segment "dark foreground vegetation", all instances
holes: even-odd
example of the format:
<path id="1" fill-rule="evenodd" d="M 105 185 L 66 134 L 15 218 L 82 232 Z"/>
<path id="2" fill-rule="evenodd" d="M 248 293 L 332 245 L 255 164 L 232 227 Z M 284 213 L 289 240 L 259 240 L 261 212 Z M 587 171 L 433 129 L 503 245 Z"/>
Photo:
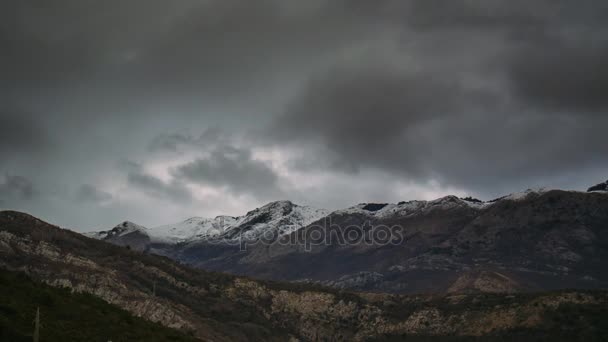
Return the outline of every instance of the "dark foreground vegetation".
<path id="1" fill-rule="evenodd" d="M 95 296 L 88 294 L 76 294 L 65 288 L 55 288 L 33 280 L 24 274 L 0 270 L 0 340 L 16 342 L 23 341 L 32 341 L 36 311 L 40 307 L 40 341 L 115 341 L 194 341 L 195 339 L 183 333 L 134 316 L 116 306 L 109 304 Z"/>

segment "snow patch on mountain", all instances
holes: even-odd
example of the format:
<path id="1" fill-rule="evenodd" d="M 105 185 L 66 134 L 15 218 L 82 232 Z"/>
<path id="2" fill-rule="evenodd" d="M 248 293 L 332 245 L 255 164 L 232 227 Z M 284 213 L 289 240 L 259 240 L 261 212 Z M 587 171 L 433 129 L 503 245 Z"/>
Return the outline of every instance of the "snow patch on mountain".
<path id="1" fill-rule="evenodd" d="M 108 231 L 88 233 L 86 235 L 93 238 L 104 240 L 118 238 L 136 232 L 148 237 L 152 243 L 167 243 L 174 244 L 199 240 L 223 239 L 236 241 L 242 239 L 251 240 L 274 235 L 280 236 L 289 234 L 314 222 L 328 215 L 328 210 L 296 205 L 289 201 L 276 201 L 251 211 L 245 215 L 237 217 L 227 216 L 218 216 L 214 218 L 193 217 L 181 222 L 155 227 L 149 229 L 131 222 L 125 222 Z"/>
<path id="2" fill-rule="evenodd" d="M 545 188 L 537 188 L 535 189 L 528 189 L 524 191 L 520 192 L 513 193 L 499 199 L 503 200 L 519 201 L 525 199 L 532 195 L 541 195 L 549 191 L 549 189 Z"/>
<path id="3" fill-rule="evenodd" d="M 319 209 L 308 206 L 302 206 L 294 204 L 289 201 L 276 201 L 251 211 L 245 215 L 238 218 L 234 226 L 227 229 L 221 237 L 228 240 L 232 240 L 241 238 L 247 240 L 252 240 L 275 235 L 280 236 L 287 235 L 320 219 L 328 215 L 328 211 L 324 209 Z"/>
<path id="4" fill-rule="evenodd" d="M 155 242 L 177 243 L 187 241 L 198 239 L 205 239 L 215 237 L 220 235 L 237 222 L 237 218 L 229 216 L 218 216 L 212 219 L 199 217 L 193 217 L 179 223 L 164 225 L 152 228 L 149 231 L 150 235 Z"/>
<path id="5" fill-rule="evenodd" d="M 301 206 L 288 201 L 275 201 L 253 210 L 242 216 L 237 217 L 227 216 L 218 216 L 214 218 L 193 217 L 181 222 L 155 227 L 150 229 L 128 221 L 124 222 L 110 230 L 84 234 L 90 237 L 98 239 L 113 239 L 133 233 L 138 232 L 145 237 L 149 237 L 152 242 L 158 242 L 175 244 L 184 242 L 218 240 L 230 241 L 247 240 L 254 240 L 266 237 L 288 235 L 329 215 L 329 211 L 308 206 Z M 490 201 L 485 202 L 469 197 L 463 199 L 452 195 L 429 201 L 412 200 L 396 203 L 363 203 L 344 209 L 334 211 L 330 215 L 348 215 L 355 214 L 362 215 L 372 218 L 384 218 L 398 216 L 402 217 L 420 215 L 436 210 L 450 210 L 456 208 L 470 208 L 476 210 L 482 210 L 501 201 L 521 201 L 533 196 L 539 196 L 551 190 L 544 188 L 538 188 L 515 193 Z M 594 190 L 594 192 L 608 192 Z"/>
<path id="6" fill-rule="evenodd" d="M 145 227 L 134 223 L 129 221 L 126 221 L 107 231 L 93 232 L 84 234 L 89 237 L 102 240 L 104 239 L 115 238 L 127 235 L 136 232 L 138 232 L 144 235 L 149 235 L 149 230 Z"/>
<path id="7" fill-rule="evenodd" d="M 353 214 L 359 214 L 379 218 L 384 218 L 392 216 L 408 216 L 433 210 L 444 210 L 464 206 L 476 209 L 482 209 L 492 204 L 491 203 L 470 199 L 462 199 L 455 196 L 447 196 L 431 201 L 421 201 L 417 200 L 404 202 L 384 204 L 370 203 L 362 203 L 346 209 L 336 211 L 332 214 L 342 215 Z"/>

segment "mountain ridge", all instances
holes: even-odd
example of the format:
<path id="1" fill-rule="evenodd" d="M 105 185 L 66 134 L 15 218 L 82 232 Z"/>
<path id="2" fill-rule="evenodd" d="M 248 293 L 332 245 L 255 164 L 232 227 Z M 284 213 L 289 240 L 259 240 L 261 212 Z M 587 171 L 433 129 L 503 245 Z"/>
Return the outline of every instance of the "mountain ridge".
<path id="1" fill-rule="evenodd" d="M 608 274 L 600 269 L 601 260 L 608 259 L 608 232 L 605 228 L 608 221 L 608 191 L 588 192 L 540 189 L 518 192 L 485 202 L 471 198 L 461 198 L 451 195 L 428 201 L 404 201 L 397 203 L 363 203 L 333 212 L 313 211 L 314 215 L 307 215 L 311 210 L 288 201 L 276 201 L 251 211 L 226 225 L 214 221 L 204 229 L 215 229 L 215 234 L 192 234 L 191 238 L 171 241 L 150 238 L 150 229 L 109 237 L 105 241 L 153 254 L 162 255 L 197 268 L 280 281 L 305 282 L 350 289 L 413 294 L 423 291 L 446 293 L 455 288 L 473 291 L 533 291 L 566 288 L 598 288 L 608 284 Z M 315 234 L 343 234 L 351 226 L 367 236 L 356 243 L 336 242 L 312 243 L 306 239 Z M 377 227 L 398 228 L 399 244 L 370 241 Z"/>
<path id="2" fill-rule="evenodd" d="M 453 205 L 458 203 L 466 204 L 475 209 L 481 209 L 503 200 L 519 200 L 524 199 L 528 196 L 541 194 L 550 191 L 562 191 L 576 193 L 586 193 L 582 191 L 539 188 L 512 193 L 489 201 L 483 201 L 470 197 L 461 198 L 454 195 L 448 195 L 432 200 L 413 200 L 394 203 L 362 203 L 346 208 L 332 211 L 305 206 L 298 205 L 288 200 L 282 200 L 270 202 L 258 208 L 252 210 L 241 216 L 218 215 L 213 218 L 194 216 L 178 223 L 162 225 L 148 228 L 126 220 L 112 229 L 115 229 L 126 223 L 140 228 L 140 231 L 147 233 L 151 239 L 161 242 L 176 243 L 191 242 L 198 239 L 202 240 L 219 237 L 236 226 L 246 224 L 253 225 L 250 216 L 269 208 L 276 207 L 289 207 L 302 208 L 311 212 L 309 217 L 304 219 L 302 224 L 294 224 L 287 234 L 303 227 L 312 220 L 321 218 L 330 215 L 346 213 L 359 213 L 373 216 L 401 209 L 411 209 L 419 207 L 432 207 L 438 205 Z M 113 230 L 107 231 L 98 231 L 83 233 L 88 236 L 100 239 L 106 238 Z M 606 190 L 596 190 L 605 183 L 601 183 L 591 188 L 587 192 L 603 192 Z M 256 236 L 251 236 L 250 238 L 258 238 L 266 232 L 261 232 Z M 378 207 L 377 209 L 369 210 L 372 206 Z M 239 234 L 227 235 L 234 236 Z"/>
<path id="3" fill-rule="evenodd" d="M 175 259 L 201 268 L 282 281 L 305 281 L 360 290 L 402 293 L 418 293 L 422 291 L 445 292 L 465 273 L 478 278 L 478 283 L 493 278 L 498 283 L 502 281 L 499 277 L 484 277 L 495 272 L 507 276 L 510 280 L 494 288 L 500 289 L 506 284 L 519 291 L 541 290 L 573 287 L 590 288 L 604 287 L 608 282 L 608 274 L 602 270 L 602 260 L 608 259 L 608 197 L 605 193 L 545 190 L 521 192 L 487 204 L 473 203 L 451 196 L 432 201 L 404 202 L 400 205 L 375 206 L 372 211 L 364 209 L 365 204 L 336 212 L 283 238 L 284 242 L 263 241 L 256 244 L 248 244 L 245 249 L 202 241 L 188 243 L 165 254 Z M 328 232 L 333 225 L 343 232 L 349 227 L 400 227 L 404 229 L 404 238 L 398 245 L 360 242 L 354 244 L 332 243 L 311 244 L 307 246 L 306 237 L 321 232 Z M 463 283 L 474 285 L 476 280 Z"/>
<path id="4" fill-rule="evenodd" d="M 120 237 L 137 231 L 145 241 L 137 244 L 165 243 L 174 244 L 189 242 L 196 240 L 204 240 L 217 238 L 230 240 L 241 239 L 255 240 L 266 234 L 284 235 L 303 227 L 320 218 L 326 216 L 329 212 L 324 209 L 319 209 L 308 206 L 303 206 L 295 204 L 290 201 L 283 200 L 271 202 L 248 212 L 244 215 L 235 217 L 226 215 L 219 215 L 214 218 L 192 217 L 181 222 L 149 228 L 144 227 L 128 221 L 123 222 L 111 230 L 105 231 L 86 233 L 87 236 L 103 240 L 115 241 Z M 123 227 L 130 227 L 130 231 L 124 231 Z"/>

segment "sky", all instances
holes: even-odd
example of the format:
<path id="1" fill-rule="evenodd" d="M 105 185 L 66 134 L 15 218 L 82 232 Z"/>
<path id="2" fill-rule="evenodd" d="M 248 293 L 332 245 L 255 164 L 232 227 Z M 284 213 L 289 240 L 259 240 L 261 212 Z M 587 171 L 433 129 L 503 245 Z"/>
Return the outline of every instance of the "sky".
<path id="1" fill-rule="evenodd" d="M 450 194 L 488 199 L 534 187 L 582 190 L 608 178 L 608 5 L 605 1 L 515 0 L 508 1 L 366 0 L 2 0 L 0 8 L 0 208 L 24 211 L 58 225 L 81 231 L 109 228 L 127 219 L 149 227 L 176 222 L 194 216 L 241 215 L 270 201 L 288 199 L 300 204 L 336 210 L 363 202 L 392 202 L 417 199 L 433 199 Z"/>

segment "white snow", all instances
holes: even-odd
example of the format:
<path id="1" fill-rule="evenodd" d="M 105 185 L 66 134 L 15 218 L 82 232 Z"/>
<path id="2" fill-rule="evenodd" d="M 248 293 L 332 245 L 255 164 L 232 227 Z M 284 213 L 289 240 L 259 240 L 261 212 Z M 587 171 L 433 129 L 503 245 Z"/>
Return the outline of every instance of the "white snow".
<path id="1" fill-rule="evenodd" d="M 110 237 L 119 237 L 137 231 L 149 236 L 152 241 L 168 243 L 177 243 L 218 238 L 234 240 L 243 239 L 249 240 L 256 239 L 273 234 L 281 236 L 289 234 L 329 215 L 329 211 L 308 206 L 300 206 L 288 201 L 275 201 L 239 217 L 219 216 L 212 218 L 193 217 L 181 222 L 155 227 L 149 229 L 131 222 L 126 221 L 108 231 L 88 233 L 84 234 L 92 238 L 103 239 Z M 550 190 L 544 188 L 537 188 L 511 194 L 492 202 L 479 202 L 462 199 L 455 196 L 447 196 L 429 201 L 415 201 L 401 202 L 397 204 L 390 203 L 376 211 L 364 209 L 369 203 L 362 203 L 346 209 L 334 211 L 331 215 L 361 214 L 369 217 L 384 218 L 395 216 L 412 216 L 425 213 L 434 210 L 445 210 L 458 207 L 467 206 L 477 210 L 481 210 L 501 201 L 507 200 L 514 201 L 520 201 L 533 194 L 542 194 Z"/>
<path id="2" fill-rule="evenodd" d="M 364 209 L 369 203 L 364 203 L 345 209 L 336 211 L 332 214 L 337 214 L 341 215 L 346 214 L 360 214 L 372 217 L 380 218 L 384 218 L 392 216 L 409 216 L 437 209 L 448 209 L 459 206 L 465 205 L 475 209 L 482 209 L 492 204 L 488 202 L 479 202 L 469 201 L 453 196 L 448 196 L 430 201 L 421 201 L 417 200 L 405 202 L 401 202 L 397 204 L 389 203 L 379 210 L 373 211 Z"/>
<path id="3" fill-rule="evenodd" d="M 149 234 L 153 240 L 160 242 L 177 243 L 197 239 L 203 239 L 220 235 L 229 227 L 235 224 L 236 218 L 228 216 L 218 216 L 218 217 L 211 219 L 199 217 L 194 217 L 178 223 L 160 226 L 149 229 Z"/>
<path id="4" fill-rule="evenodd" d="M 500 199 L 503 200 L 519 201 L 528 197 L 529 195 L 534 194 L 542 194 L 549 191 L 548 189 L 544 188 L 537 188 L 535 189 L 528 189 L 525 191 L 513 193 L 502 198 Z"/>
<path id="5" fill-rule="evenodd" d="M 103 239 L 111 237 L 118 237 L 126 235 L 137 231 L 143 234 L 148 235 L 148 229 L 145 227 L 134 223 L 129 221 L 126 221 L 116 226 L 112 229 L 108 231 L 92 232 L 84 234 L 86 236 L 97 239 Z"/>
<path id="6" fill-rule="evenodd" d="M 328 211 L 324 209 L 319 209 L 308 206 L 300 206 L 287 201 L 276 201 L 255 210 L 251 211 L 245 215 L 238 218 L 236 224 L 232 227 L 228 228 L 226 235 L 231 236 L 232 230 L 237 229 L 243 230 L 241 234 L 237 234 L 233 239 L 242 238 L 249 240 L 271 235 L 276 233 L 280 236 L 289 234 L 318 220 L 328 215 Z"/>
<path id="7" fill-rule="evenodd" d="M 246 239 L 258 239 L 266 234 L 277 233 L 281 235 L 288 234 L 312 223 L 328 215 L 329 211 L 308 206 L 300 206 L 287 201 L 276 201 L 238 217 L 220 216 L 212 218 L 193 217 L 181 222 L 155 227 L 148 229 L 130 222 L 121 224 L 112 230 L 106 232 L 88 233 L 88 236 L 100 239 L 110 236 L 121 236 L 133 231 L 138 230 L 148 235 L 153 242 L 176 243 L 211 239 L 229 235 L 231 240 Z"/>

